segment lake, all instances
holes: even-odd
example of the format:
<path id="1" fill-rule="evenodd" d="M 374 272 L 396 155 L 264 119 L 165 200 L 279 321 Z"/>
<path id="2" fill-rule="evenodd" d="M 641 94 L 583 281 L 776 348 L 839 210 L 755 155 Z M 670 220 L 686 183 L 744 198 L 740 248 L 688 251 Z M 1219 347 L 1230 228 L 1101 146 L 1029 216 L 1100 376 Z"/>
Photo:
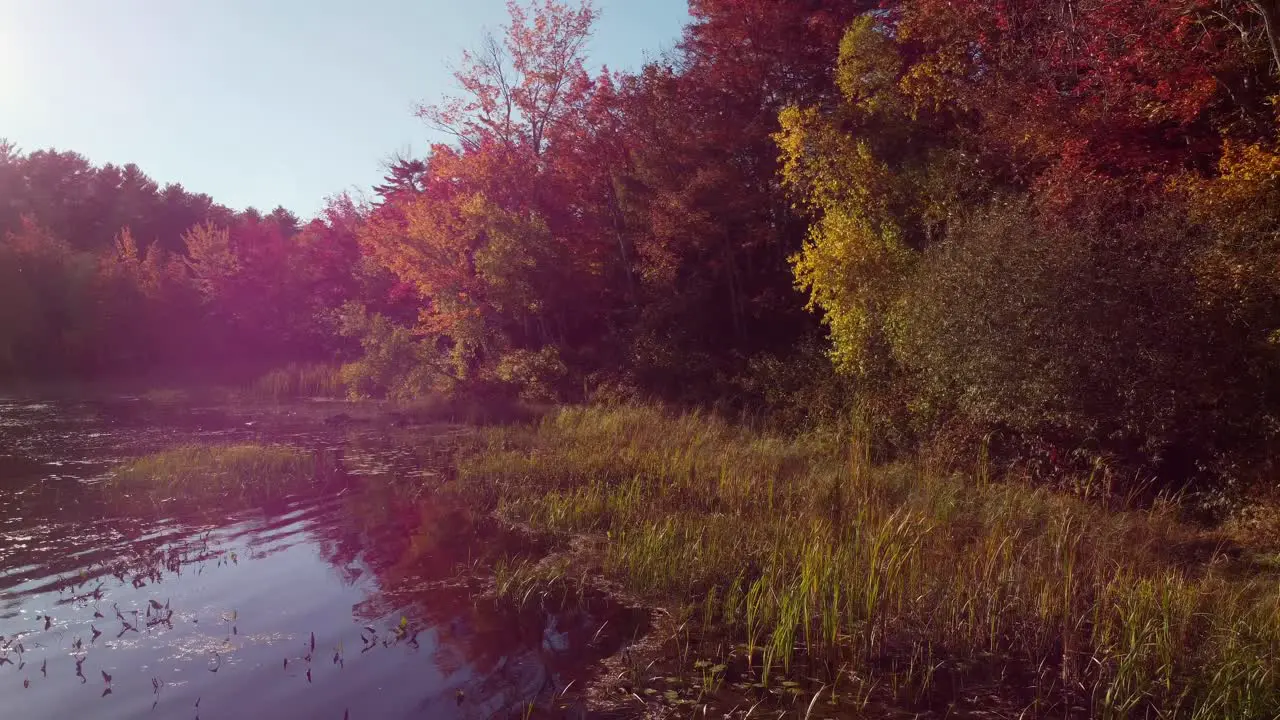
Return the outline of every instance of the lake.
<path id="1" fill-rule="evenodd" d="M 378 718 L 457 718 L 522 717 L 533 700 L 558 715 L 582 714 L 565 689 L 586 686 L 599 662 L 642 633 L 647 615 L 601 598 L 523 603 L 520 608 L 491 598 L 486 585 L 494 563 L 540 556 L 540 541 L 442 499 L 428 489 L 449 474 L 447 443 L 464 429 L 442 426 L 400 428 L 348 419 L 340 407 L 306 404 L 267 411 L 164 405 L 123 397 L 94 403 L 0 399 L 0 716 L 6 718 Z M 122 460 L 179 443 L 265 441 L 336 453 L 345 472 L 341 482 L 261 507 L 149 506 L 105 491 L 100 481 Z"/>

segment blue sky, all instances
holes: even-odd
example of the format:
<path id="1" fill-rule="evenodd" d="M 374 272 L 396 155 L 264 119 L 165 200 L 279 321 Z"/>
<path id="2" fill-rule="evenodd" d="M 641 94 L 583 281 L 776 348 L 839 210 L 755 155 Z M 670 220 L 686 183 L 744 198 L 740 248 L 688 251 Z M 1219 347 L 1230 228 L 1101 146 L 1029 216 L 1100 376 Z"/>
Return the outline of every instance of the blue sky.
<path id="1" fill-rule="evenodd" d="M 0 0 L 0 135 L 27 151 L 50 147 L 81 152 L 95 163 L 136 163 L 159 183 L 176 182 L 234 208 L 286 206 L 305 217 L 318 211 L 326 194 L 371 187 L 383 175 L 382 161 L 398 150 L 422 151 L 434 135 L 412 114 L 413 105 L 449 94 L 455 85 L 450 70 L 464 48 L 475 46 L 486 28 L 496 29 L 506 20 L 505 0 Z M 591 48 L 592 61 L 627 70 L 673 46 L 687 17 L 686 0 L 596 0 L 602 13 Z"/>

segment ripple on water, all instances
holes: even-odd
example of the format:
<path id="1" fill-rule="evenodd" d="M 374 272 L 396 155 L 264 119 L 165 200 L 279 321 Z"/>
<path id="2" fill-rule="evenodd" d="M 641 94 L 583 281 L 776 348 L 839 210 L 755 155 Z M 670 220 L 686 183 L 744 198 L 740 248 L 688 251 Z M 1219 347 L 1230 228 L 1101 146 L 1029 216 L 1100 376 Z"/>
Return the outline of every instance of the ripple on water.
<path id="1" fill-rule="evenodd" d="M 528 607 L 519 612 L 481 598 L 460 568 L 480 567 L 485 559 L 534 553 L 482 516 L 398 490 L 388 479 L 442 475 L 443 468 L 421 465 L 420 455 L 369 429 L 343 430 L 286 418 L 279 427 L 265 421 L 249 426 L 232 412 L 179 408 L 147 416 L 144 403 L 65 406 L 8 400 L 0 406 L 0 573 L 0 655 L 19 662 L 0 664 L 0 687 L 5 717 L 141 717 L 186 717 L 198 699 L 206 717 L 336 718 L 349 707 L 352 717 L 485 717 L 509 709 L 587 672 L 593 661 L 636 634 L 644 616 L 598 599 L 567 607 Z M 122 458 L 183 442 L 271 441 L 333 450 L 345 456 L 351 479 L 344 491 L 301 495 L 271 506 L 237 511 L 212 503 L 196 516 L 123 514 L 105 499 L 100 479 Z"/>

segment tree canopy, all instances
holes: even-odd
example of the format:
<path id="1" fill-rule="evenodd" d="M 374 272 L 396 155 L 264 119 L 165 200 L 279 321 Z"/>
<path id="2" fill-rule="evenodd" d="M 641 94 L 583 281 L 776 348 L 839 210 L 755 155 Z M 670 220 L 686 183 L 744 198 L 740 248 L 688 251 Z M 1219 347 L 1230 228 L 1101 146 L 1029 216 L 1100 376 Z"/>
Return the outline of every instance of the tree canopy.
<path id="1" fill-rule="evenodd" d="M 691 19 L 675 49 L 629 74 L 594 68 L 586 53 L 598 10 L 587 0 L 509 3 L 510 22 L 460 59 L 456 96 L 419 106 L 418 116 L 449 140 L 394 159 L 369 205 L 337 197 L 318 218 L 303 222 L 285 210 L 234 212 L 174 185 L 161 188 L 133 165 L 94 167 L 74 152 L 0 150 L 0 371 L 10 375 L 111 373 L 247 361 L 267 364 L 304 358 L 344 360 L 352 386 L 362 393 L 495 392 L 567 401 L 641 395 L 769 412 L 794 422 L 863 417 L 885 451 L 929 445 L 959 458 L 979 443 L 998 444 L 1011 458 L 1050 473 L 1102 463 L 1177 482 L 1267 466 L 1276 428 L 1280 335 L 1280 142 L 1276 107 L 1280 86 L 1276 4 L 1259 0 L 1083 0 L 1049 4 L 1027 0 L 691 0 Z"/>

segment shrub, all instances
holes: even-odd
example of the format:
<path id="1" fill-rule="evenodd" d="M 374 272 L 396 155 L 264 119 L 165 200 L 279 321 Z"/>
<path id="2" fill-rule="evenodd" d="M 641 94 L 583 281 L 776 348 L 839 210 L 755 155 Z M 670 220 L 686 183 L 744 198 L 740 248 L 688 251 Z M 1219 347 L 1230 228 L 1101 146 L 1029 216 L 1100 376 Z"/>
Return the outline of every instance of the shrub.
<path id="1" fill-rule="evenodd" d="M 422 397 L 447 389 L 451 384 L 443 354 L 429 341 L 380 314 L 366 315 L 361 308 L 348 308 L 343 330 L 345 335 L 359 338 L 363 353 L 360 359 L 343 366 L 340 371 L 341 380 L 354 398 L 378 397 L 404 401 Z"/>
<path id="2" fill-rule="evenodd" d="M 557 349 L 552 346 L 545 346 L 538 351 L 518 350 L 507 353 L 498 362 L 495 373 L 497 378 L 516 387 L 520 396 L 524 399 L 532 401 L 555 401 L 564 395 L 562 385 L 569 373 Z"/>
<path id="3" fill-rule="evenodd" d="M 1222 324 L 1199 304 L 1191 257 L 1202 237 L 1175 205 L 1158 203 L 1141 210 L 1091 198 L 1082 211 L 1048 214 L 1021 200 L 1001 203 L 953 228 L 950 239 L 926 251 L 894 315 L 894 352 L 904 369 L 914 418 L 923 430 L 973 442 L 993 431 L 1023 460 L 1032 447 L 1043 447 L 1064 464 L 1075 450 L 1085 470 L 1097 457 L 1174 482 L 1186 481 L 1224 451 L 1241 449 L 1241 430 L 1258 419 L 1256 398 L 1240 392 L 1239 350 Z"/>

